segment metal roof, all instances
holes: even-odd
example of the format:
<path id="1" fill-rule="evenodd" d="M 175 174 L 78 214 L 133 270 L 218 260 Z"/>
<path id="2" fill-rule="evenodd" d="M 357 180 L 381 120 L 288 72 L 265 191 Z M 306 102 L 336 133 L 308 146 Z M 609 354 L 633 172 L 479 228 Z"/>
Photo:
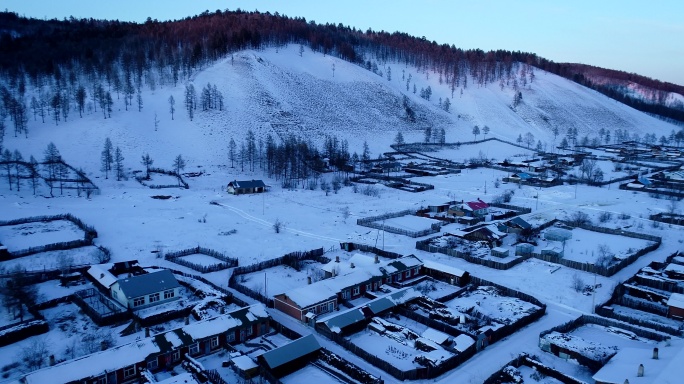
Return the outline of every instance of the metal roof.
<path id="1" fill-rule="evenodd" d="M 245 180 L 239 181 L 235 180 L 231 182 L 230 181 L 229 186 L 233 186 L 237 188 L 252 188 L 265 187 L 264 181 L 260 180 Z"/>
<path id="2" fill-rule="evenodd" d="M 309 334 L 283 346 L 267 352 L 261 355 L 261 356 L 271 370 L 284 365 L 313 352 L 318 351 L 321 347 L 313 334 Z"/>
<path id="3" fill-rule="evenodd" d="M 118 281 L 121 291 L 125 294 L 127 298 L 134 298 L 180 287 L 180 285 L 170 270 L 163 269 L 157 272 L 140 275 L 122 279 Z"/>

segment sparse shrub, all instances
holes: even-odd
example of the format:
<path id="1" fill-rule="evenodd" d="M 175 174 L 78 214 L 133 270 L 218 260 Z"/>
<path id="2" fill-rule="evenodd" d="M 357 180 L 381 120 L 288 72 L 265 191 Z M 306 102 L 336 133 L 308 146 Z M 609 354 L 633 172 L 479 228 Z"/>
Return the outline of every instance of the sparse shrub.
<path id="1" fill-rule="evenodd" d="M 571 287 L 577 292 L 582 292 L 585 286 L 585 284 L 581 277 L 576 273 L 575 273 L 572 278 Z"/>
<path id="2" fill-rule="evenodd" d="M 599 215 L 598 219 L 600 223 L 605 223 L 611 220 L 612 216 L 613 215 L 609 212 L 605 211 Z"/>
<path id="3" fill-rule="evenodd" d="M 277 220 L 273 223 L 273 228 L 275 232 L 277 234 L 281 232 L 283 224 L 282 223 L 279 219 L 275 219 Z"/>
<path id="4" fill-rule="evenodd" d="M 623 212 L 618 215 L 618 219 L 623 220 L 628 220 L 632 217 L 628 214 Z"/>
<path id="5" fill-rule="evenodd" d="M 380 197 L 380 191 L 376 186 L 368 184 L 363 189 L 362 187 L 361 193 L 364 195 L 372 197 Z"/>
<path id="6" fill-rule="evenodd" d="M 494 182 L 494 184 L 495 188 L 499 188 L 500 184 L 500 179 L 498 178 L 496 178 Z"/>
<path id="7" fill-rule="evenodd" d="M 570 223 L 575 226 L 584 226 L 591 225 L 592 223 L 590 218 L 588 214 L 584 212 L 580 211 L 575 211 L 571 216 L 569 220 Z"/>

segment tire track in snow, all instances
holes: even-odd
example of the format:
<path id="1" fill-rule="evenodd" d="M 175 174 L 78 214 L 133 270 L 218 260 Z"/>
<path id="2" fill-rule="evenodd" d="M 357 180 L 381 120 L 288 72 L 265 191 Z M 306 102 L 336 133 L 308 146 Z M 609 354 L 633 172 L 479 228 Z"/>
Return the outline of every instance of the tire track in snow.
<path id="1" fill-rule="evenodd" d="M 227 209 L 237 214 L 243 218 L 251 221 L 266 227 L 272 227 L 274 223 L 259 218 L 251 215 L 240 209 L 232 206 L 227 205 L 214 201 L 209 203 L 215 205 L 216 205 Z M 303 236 L 315 239 L 339 243 L 344 241 L 336 238 L 319 235 L 312 233 L 298 230 L 283 226 L 283 230 L 294 234 Z"/>

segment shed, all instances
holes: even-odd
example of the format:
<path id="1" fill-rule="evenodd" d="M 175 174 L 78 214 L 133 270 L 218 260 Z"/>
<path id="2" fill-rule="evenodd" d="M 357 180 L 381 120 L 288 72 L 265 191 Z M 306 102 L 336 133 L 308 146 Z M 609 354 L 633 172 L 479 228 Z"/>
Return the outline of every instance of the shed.
<path id="1" fill-rule="evenodd" d="M 534 245 L 529 243 L 520 243 L 516 245 L 516 250 L 515 248 L 516 255 L 527 255 L 531 254 L 534 250 Z"/>
<path id="2" fill-rule="evenodd" d="M 471 337 L 465 334 L 462 334 L 453 339 L 453 348 L 460 352 L 464 352 L 464 351 L 475 343 L 475 340 Z"/>
<path id="3" fill-rule="evenodd" d="M 558 257 L 562 258 L 564 256 L 564 252 L 561 248 L 552 246 L 551 246 L 541 250 L 541 255 L 545 255 Z"/>
<path id="4" fill-rule="evenodd" d="M 108 271 L 104 265 L 91 265 L 86 272 L 89 277 L 106 291 L 109 291 L 113 284 L 116 283 L 117 279 L 113 274 Z"/>
<path id="5" fill-rule="evenodd" d="M 491 255 L 495 257 L 504 258 L 509 256 L 509 250 L 506 248 L 500 247 L 496 247 L 492 249 L 491 250 Z"/>
<path id="6" fill-rule="evenodd" d="M 566 229 L 554 227 L 549 229 L 544 232 L 544 237 L 546 240 L 557 241 L 564 241 L 568 240 L 572 238 L 572 231 Z"/>
<path id="7" fill-rule="evenodd" d="M 245 379 L 250 379 L 258 375 L 258 365 L 250 357 L 245 355 L 241 355 L 231 359 L 232 366 L 239 376 Z"/>
<path id="8" fill-rule="evenodd" d="M 447 345 L 451 343 L 451 338 L 449 335 L 431 328 L 427 328 L 421 335 L 421 337 L 432 341 L 440 345 Z"/>
<path id="9" fill-rule="evenodd" d="M 670 297 L 667 302 L 668 308 L 668 316 L 671 317 L 684 318 L 684 294 L 676 293 L 672 293 Z"/>
<path id="10" fill-rule="evenodd" d="M 258 357 L 259 362 L 275 376 L 280 378 L 300 369 L 311 361 L 316 359 L 319 351 L 322 348 L 312 333 L 273 350 L 266 352 Z"/>

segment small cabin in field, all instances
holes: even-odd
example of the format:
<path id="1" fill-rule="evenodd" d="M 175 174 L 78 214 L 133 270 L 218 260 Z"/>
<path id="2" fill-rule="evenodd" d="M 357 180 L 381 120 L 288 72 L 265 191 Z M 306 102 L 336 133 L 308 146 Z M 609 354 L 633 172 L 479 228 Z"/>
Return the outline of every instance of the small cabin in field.
<path id="1" fill-rule="evenodd" d="M 261 180 L 255 180 L 239 181 L 235 180 L 228 183 L 227 188 L 227 192 L 236 195 L 243 194 L 262 193 L 266 191 L 266 187 L 265 183 Z"/>

